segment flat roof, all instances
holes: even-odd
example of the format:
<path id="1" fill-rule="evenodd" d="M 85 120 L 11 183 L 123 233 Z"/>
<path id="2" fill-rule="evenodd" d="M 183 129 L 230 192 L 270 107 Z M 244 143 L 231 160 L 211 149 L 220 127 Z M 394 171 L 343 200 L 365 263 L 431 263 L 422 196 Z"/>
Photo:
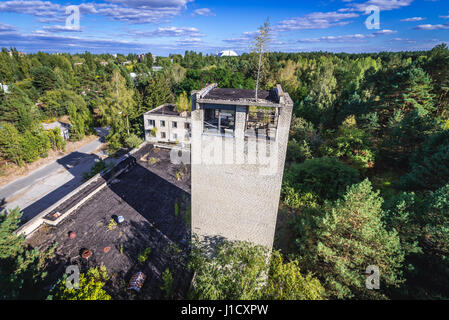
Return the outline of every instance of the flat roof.
<path id="1" fill-rule="evenodd" d="M 82 273 L 90 267 L 105 265 L 111 278 L 107 283 L 106 289 L 114 299 L 130 299 L 133 293 L 124 289 L 123 283 L 127 284 L 134 273 L 141 271 L 148 277 L 137 299 L 164 299 L 164 294 L 160 288 L 163 284 L 162 274 L 168 267 L 174 276 L 176 298 L 184 298 L 193 276 L 187 267 L 187 255 L 190 238 L 190 192 L 191 188 L 190 167 L 171 164 L 170 151 L 146 145 L 133 155 L 137 163 L 119 176 L 115 181 L 110 183 L 55 227 L 43 225 L 30 236 L 28 243 L 34 247 L 45 249 L 57 243 L 56 256 L 49 265 L 47 270 L 50 274 L 51 280 L 55 281 L 61 277 L 67 265 L 79 265 Z M 125 217 L 125 221 L 113 230 L 107 227 L 113 215 Z M 87 261 L 80 257 L 80 251 L 84 248 L 90 249 L 93 253 L 92 257 Z M 145 262 L 139 262 L 139 257 L 148 247 L 151 252 Z M 76 232 L 75 240 L 68 237 L 69 232 Z M 183 173 L 182 179 L 179 179 L 178 171 Z M 110 247 L 110 252 L 104 252 L 105 247 Z"/>
<path id="2" fill-rule="evenodd" d="M 215 100 L 243 101 L 254 102 L 255 104 L 255 95 L 256 91 L 248 89 L 221 88 L 212 88 L 202 99 Z M 274 90 L 269 91 L 263 90 L 258 90 L 258 99 L 267 101 L 275 104 L 279 103 L 279 99 L 274 91 Z"/>
<path id="3" fill-rule="evenodd" d="M 176 108 L 177 107 L 173 104 L 166 104 L 156 108 L 145 113 L 145 115 L 158 115 L 177 116 L 181 116 L 181 113 L 175 110 Z"/>

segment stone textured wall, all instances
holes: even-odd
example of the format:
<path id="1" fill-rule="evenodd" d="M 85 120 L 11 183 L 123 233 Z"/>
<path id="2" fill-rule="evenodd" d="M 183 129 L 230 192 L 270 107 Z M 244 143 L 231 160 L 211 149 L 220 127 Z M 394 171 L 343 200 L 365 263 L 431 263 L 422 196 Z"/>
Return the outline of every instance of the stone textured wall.
<path id="1" fill-rule="evenodd" d="M 245 117 L 242 112 L 246 109 L 240 106 L 236 106 L 236 130 L 234 139 L 224 138 L 220 140 L 214 137 L 202 135 L 202 123 L 203 111 L 197 101 L 199 93 L 195 92 L 192 96 L 192 123 L 192 232 L 205 241 L 214 242 L 223 239 L 248 241 L 271 248 L 273 244 L 277 217 L 280 194 L 293 104 L 287 93 L 281 101 L 281 108 L 276 143 L 277 147 L 276 158 L 274 171 L 267 174 L 266 166 L 259 164 L 248 164 L 248 158 L 253 159 L 256 152 L 265 152 L 264 143 L 257 142 L 257 151 L 251 151 L 244 139 L 243 132 Z M 244 164 L 234 161 L 239 160 L 234 153 L 233 164 L 208 164 L 204 159 L 206 154 L 211 154 L 213 159 L 228 158 L 230 150 L 243 149 L 248 150 L 243 156 Z M 226 145 L 221 148 L 217 147 L 221 141 Z"/>

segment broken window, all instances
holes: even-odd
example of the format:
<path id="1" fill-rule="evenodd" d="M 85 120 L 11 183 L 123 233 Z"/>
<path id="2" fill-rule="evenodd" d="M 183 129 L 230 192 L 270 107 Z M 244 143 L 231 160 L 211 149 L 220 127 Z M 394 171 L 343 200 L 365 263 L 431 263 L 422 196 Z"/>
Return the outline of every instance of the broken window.
<path id="1" fill-rule="evenodd" d="M 225 136 L 234 136 L 235 124 L 235 107 L 227 107 L 223 106 L 223 107 L 219 109 L 211 108 L 205 108 L 204 119 L 204 133 L 209 134 L 217 134 Z"/>
<path id="2" fill-rule="evenodd" d="M 245 136 L 248 138 L 255 138 L 273 140 L 276 138 L 276 132 L 278 124 L 278 108 L 263 107 L 251 106 L 247 108 L 247 118 Z"/>

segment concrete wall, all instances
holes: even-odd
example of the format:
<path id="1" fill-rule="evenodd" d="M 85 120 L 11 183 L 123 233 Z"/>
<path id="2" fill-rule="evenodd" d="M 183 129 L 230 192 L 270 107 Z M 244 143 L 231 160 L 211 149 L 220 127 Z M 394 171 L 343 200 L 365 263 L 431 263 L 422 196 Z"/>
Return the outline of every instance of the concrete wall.
<path id="1" fill-rule="evenodd" d="M 185 128 L 185 123 L 190 123 L 190 119 L 186 117 L 155 114 L 148 113 L 144 115 L 144 121 L 146 141 L 153 143 L 161 142 L 172 143 L 190 143 L 190 130 Z M 154 127 L 149 125 L 148 120 L 155 120 L 155 126 L 157 129 L 156 137 L 151 136 L 151 131 Z M 177 122 L 177 128 L 173 128 L 172 122 L 174 121 Z M 165 139 L 160 136 L 163 131 L 166 135 Z M 165 121 L 165 127 L 161 127 L 161 121 Z M 174 138 L 173 134 L 177 134 L 177 139 Z"/>
<path id="2" fill-rule="evenodd" d="M 279 201 L 285 161 L 293 104 L 288 94 L 282 94 L 284 98 L 280 100 L 280 113 L 276 141 L 270 143 L 270 154 L 272 167 L 262 164 L 256 156 L 266 151 L 266 140 L 255 141 L 254 145 L 244 139 L 244 126 L 246 119 L 246 106 L 236 106 L 236 123 L 235 138 L 219 138 L 202 135 L 203 115 L 202 105 L 197 102 L 203 92 L 194 92 L 192 96 L 192 158 L 192 232 L 207 242 L 214 242 L 221 239 L 246 241 L 272 248 L 277 218 Z M 211 159 L 222 159 L 221 165 L 207 160 L 206 154 L 211 154 Z M 246 150 L 239 155 L 235 150 Z"/>

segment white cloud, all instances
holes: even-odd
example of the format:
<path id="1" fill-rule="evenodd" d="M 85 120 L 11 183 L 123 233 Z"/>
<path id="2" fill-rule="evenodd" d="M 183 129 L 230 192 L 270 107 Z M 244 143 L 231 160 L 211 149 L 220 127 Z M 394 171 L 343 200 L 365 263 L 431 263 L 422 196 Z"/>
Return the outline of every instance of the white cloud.
<path id="1" fill-rule="evenodd" d="M 400 20 L 400 21 L 405 22 L 416 22 L 426 20 L 426 18 L 422 17 L 411 17 L 413 18 L 408 18 Z"/>
<path id="2" fill-rule="evenodd" d="M 12 25 L 0 23 L 0 31 L 1 33 L 6 32 L 12 32 L 16 31 L 16 27 L 12 26 Z"/>
<path id="3" fill-rule="evenodd" d="M 414 29 L 417 30 L 440 30 L 449 29 L 449 24 L 438 24 L 434 25 L 430 24 L 423 24 L 425 25 L 420 25 L 415 27 Z"/>
<path id="4" fill-rule="evenodd" d="M 45 26 L 42 28 L 46 31 L 51 32 L 82 32 L 82 28 L 76 29 L 71 26 L 53 25 L 55 26 Z"/>
<path id="5" fill-rule="evenodd" d="M 309 14 L 304 16 L 281 21 L 278 25 L 273 28 L 276 31 L 290 31 L 308 29 L 323 29 L 335 26 L 341 26 L 349 24 L 351 21 L 347 19 L 356 18 L 360 15 L 356 13 L 347 13 L 334 11 L 332 12 L 317 12 Z"/>
<path id="6" fill-rule="evenodd" d="M 366 2 L 361 4 L 353 3 L 347 5 L 351 7 L 356 10 L 360 11 L 365 12 L 369 6 L 375 6 L 379 7 L 380 10 L 384 11 L 388 11 L 398 9 L 405 7 L 410 6 L 414 0 L 370 0 Z"/>
<path id="7" fill-rule="evenodd" d="M 334 43 L 357 42 L 365 42 L 369 39 L 375 38 L 375 37 L 383 35 L 388 35 L 396 33 L 396 31 L 390 30 L 383 30 L 369 34 L 354 34 L 350 35 L 332 36 L 325 36 L 318 38 L 312 38 L 302 39 L 297 42 L 310 43 L 322 43 L 320 42 L 329 43 Z"/>
<path id="8" fill-rule="evenodd" d="M 206 8 L 199 8 L 201 9 L 196 9 L 194 12 L 194 14 L 204 16 L 215 16 L 215 14 L 210 10 L 212 9 Z"/>
<path id="9" fill-rule="evenodd" d="M 128 33 L 135 35 L 146 37 L 182 37 L 197 38 L 205 36 L 199 32 L 198 28 L 191 27 L 177 27 L 171 26 L 173 27 L 160 27 L 154 30 L 146 31 L 131 31 Z"/>
<path id="10" fill-rule="evenodd" d="M 116 20 L 123 21 L 134 24 L 145 23 L 155 23 L 166 22 L 175 16 L 180 14 L 190 0 L 108 0 L 108 2 L 102 3 L 83 3 L 79 5 L 80 10 L 82 14 L 99 14 Z M 63 22 L 67 16 L 65 12 L 66 6 L 48 1 L 36 0 L 8 0 L 0 3 L 0 12 L 11 12 L 27 14 L 40 18 L 38 20 L 45 23 L 52 22 Z"/>

